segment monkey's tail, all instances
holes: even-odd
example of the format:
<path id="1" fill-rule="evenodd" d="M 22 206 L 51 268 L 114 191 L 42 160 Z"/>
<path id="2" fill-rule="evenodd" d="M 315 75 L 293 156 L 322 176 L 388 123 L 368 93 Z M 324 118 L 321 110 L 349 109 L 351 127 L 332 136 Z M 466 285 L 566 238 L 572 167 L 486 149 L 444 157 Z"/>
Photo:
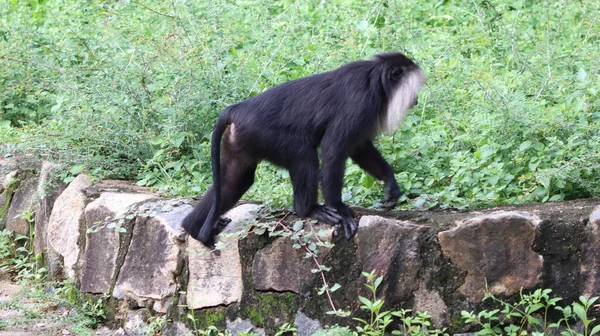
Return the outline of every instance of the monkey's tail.
<path id="1" fill-rule="evenodd" d="M 221 172 L 220 157 L 221 141 L 224 133 L 230 121 L 230 115 L 231 107 L 227 107 L 220 115 L 213 129 L 211 144 L 211 159 L 213 179 L 214 198 L 212 206 L 199 234 L 198 239 L 205 244 L 210 245 L 213 243 L 214 229 L 220 215 L 219 210 L 221 206 Z"/>

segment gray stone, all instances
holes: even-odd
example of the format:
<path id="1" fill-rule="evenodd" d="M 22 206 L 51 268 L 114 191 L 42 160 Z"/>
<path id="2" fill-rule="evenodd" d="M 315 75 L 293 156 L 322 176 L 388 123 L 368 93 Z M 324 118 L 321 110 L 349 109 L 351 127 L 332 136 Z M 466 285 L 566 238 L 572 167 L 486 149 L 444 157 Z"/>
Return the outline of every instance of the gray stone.
<path id="1" fill-rule="evenodd" d="M 431 317 L 432 326 L 436 328 L 441 328 L 447 324 L 447 307 L 440 294 L 437 290 L 429 290 L 425 288 L 425 284 L 422 282 L 420 287 L 414 295 L 414 306 L 413 310 L 419 312 L 427 312 Z"/>
<path id="2" fill-rule="evenodd" d="M 363 216 L 359 223 L 359 230 L 356 236 L 357 252 L 356 250 L 357 260 L 361 265 L 364 272 L 374 271 L 378 276 L 385 276 L 381 286 L 381 293 L 385 293 L 385 301 L 392 302 L 410 298 L 418 288 L 418 276 L 421 263 L 419 256 L 419 247 L 418 238 L 427 231 L 427 227 L 407 222 L 389 219 L 377 216 Z"/>
<path id="3" fill-rule="evenodd" d="M 97 329 L 95 335 L 98 336 L 126 336 L 126 333 L 123 328 L 119 328 L 118 330 L 112 330 L 107 327 L 104 326 Z"/>
<path id="4" fill-rule="evenodd" d="M 317 320 L 310 319 L 310 318 L 300 311 L 297 312 L 294 322 L 294 326 L 296 327 L 297 331 L 297 336 L 310 336 L 322 329 L 321 323 Z"/>
<path id="5" fill-rule="evenodd" d="M 6 220 L 10 205 L 13 195 L 19 184 L 19 180 L 16 177 L 16 171 L 14 177 L 9 180 L 2 188 L 3 190 L 0 194 L 0 230 L 4 230 L 6 227 Z"/>
<path id="6" fill-rule="evenodd" d="M 452 262 L 467 273 L 464 284 L 458 290 L 469 299 L 476 302 L 481 301 L 486 291 L 486 282 L 489 291 L 495 295 L 512 295 L 518 293 L 521 288 L 532 288 L 538 284 L 542 268 L 543 258 L 532 250 L 537 225 L 541 220 L 537 217 L 526 213 L 510 212 L 499 212 L 494 214 L 484 215 L 462 221 L 452 230 L 440 232 L 438 236 L 443 254 L 450 258 Z"/>
<path id="7" fill-rule="evenodd" d="M 86 199 L 84 191 L 90 184 L 89 178 L 85 175 L 81 174 L 76 177 L 56 200 L 48 223 L 48 238 L 49 246 L 61 256 L 67 274 L 71 279 L 76 279 L 76 273 L 77 263 L 80 251 L 80 232 L 85 231 L 84 216 L 84 212 Z"/>
<path id="8" fill-rule="evenodd" d="M 34 252 L 37 254 L 42 253 L 47 256 L 50 252 L 55 254 L 57 252 L 48 250 L 47 233 L 47 227 L 53 206 L 57 198 L 65 189 L 67 185 L 58 179 L 56 175 L 61 166 L 50 162 L 44 161 L 41 167 L 37 189 L 37 201 L 35 205 L 35 217 L 34 228 L 35 232 L 34 241 Z M 47 264 L 50 276 L 53 277 L 58 272 L 57 265 Z M 49 260 L 57 260 L 56 254 L 54 257 L 46 258 Z"/>
<path id="9" fill-rule="evenodd" d="M 131 311 L 127 313 L 127 318 L 123 328 L 127 336 L 141 336 L 147 334 L 145 330 L 147 326 L 147 321 L 149 317 L 149 313 L 148 310 L 134 310 L 136 311 Z"/>
<path id="10" fill-rule="evenodd" d="M 241 299 L 243 288 L 242 271 L 237 239 L 232 237 L 226 238 L 220 236 L 216 239 L 227 246 L 220 250 L 219 256 L 194 239 L 188 237 L 187 245 L 189 264 L 189 279 L 186 298 L 189 309 L 196 309 L 230 304 Z M 245 204 L 231 210 L 224 216 L 232 220 L 225 229 L 224 233 L 233 233 L 243 222 L 255 217 L 252 213 L 258 209 L 258 205 Z"/>
<path id="11" fill-rule="evenodd" d="M 17 178 L 18 172 L 15 170 L 13 170 L 4 175 L 0 175 L 3 178 L 0 178 L 0 193 L 3 192 L 10 183 L 13 180 Z"/>
<path id="12" fill-rule="evenodd" d="M 597 207 L 589 217 L 589 222 L 586 228 L 586 239 L 583 246 L 584 256 L 584 260 L 581 265 L 581 270 L 585 280 L 584 284 L 583 295 L 587 297 L 600 296 L 600 207 Z"/>
<path id="13" fill-rule="evenodd" d="M 84 292 L 97 293 L 108 293 L 116 275 L 116 265 L 122 235 L 114 228 L 109 228 L 105 227 L 95 232 L 86 232 L 86 245 L 82 260 L 81 283 L 81 290 Z M 137 203 L 153 198 L 154 194 L 139 194 L 106 192 L 101 194 L 99 198 L 87 205 L 85 211 L 85 216 L 87 228 L 91 228 L 100 223 L 106 225 L 112 221 L 115 222 L 117 217 L 123 217 L 131 206 Z"/>
<path id="14" fill-rule="evenodd" d="M 314 273 L 310 270 L 318 268 L 313 259 L 305 257 L 307 252 L 304 248 L 294 249 L 293 246 L 294 242 L 285 236 L 277 239 L 270 245 L 258 251 L 253 259 L 252 272 L 254 287 L 257 290 L 267 291 L 271 290 L 283 292 L 286 291 L 302 294 L 309 292 L 314 286 L 315 281 L 320 277 L 319 273 Z M 317 260 L 321 263 L 326 259 L 330 252 L 330 249 L 322 247 L 319 250 L 319 256 Z"/>
<path id="15" fill-rule="evenodd" d="M 226 323 L 226 330 L 230 332 L 232 336 L 244 335 L 250 332 L 263 336 L 266 335 L 264 329 L 255 327 L 250 320 L 245 320 L 238 317 L 238 318 L 233 321 L 227 320 Z"/>
<path id="16" fill-rule="evenodd" d="M 184 336 L 182 335 L 189 336 L 187 335 L 192 336 L 193 334 L 185 325 L 184 323 L 178 321 L 173 323 L 168 323 L 164 326 L 163 327 L 161 331 L 161 335 L 166 336 Z"/>
<path id="17" fill-rule="evenodd" d="M 191 210 L 191 206 L 187 205 L 171 206 L 170 200 L 143 204 L 148 213 L 156 213 L 154 217 L 137 216 L 133 230 L 133 236 L 128 251 L 121 269 L 112 295 L 119 299 L 130 299 L 136 302 L 138 306 L 150 308 L 158 312 L 165 313 L 172 303 L 172 298 L 176 290 L 176 276 L 180 271 L 182 260 L 180 248 L 181 243 L 181 222 L 187 213 Z"/>
<path id="18" fill-rule="evenodd" d="M 13 232 L 18 235 L 28 236 L 30 231 L 30 221 L 34 220 L 34 205 L 36 201 L 38 178 L 33 176 L 30 176 L 20 182 L 19 186 L 14 193 L 7 213 L 6 224 L 6 229 Z"/>

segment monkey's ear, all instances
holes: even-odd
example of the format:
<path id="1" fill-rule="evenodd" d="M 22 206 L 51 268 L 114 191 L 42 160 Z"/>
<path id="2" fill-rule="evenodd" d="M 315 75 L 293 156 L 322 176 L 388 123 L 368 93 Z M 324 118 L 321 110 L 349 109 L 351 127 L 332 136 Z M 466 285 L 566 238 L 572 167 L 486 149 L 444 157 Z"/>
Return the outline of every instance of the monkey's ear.
<path id="1" fill-rule="evenodd" d="M 390 79 L 395 82 L 398 82 L 402 76 L 404 72 L 404 68 L 402 67 L 393 67 L 390 73 Z"/>

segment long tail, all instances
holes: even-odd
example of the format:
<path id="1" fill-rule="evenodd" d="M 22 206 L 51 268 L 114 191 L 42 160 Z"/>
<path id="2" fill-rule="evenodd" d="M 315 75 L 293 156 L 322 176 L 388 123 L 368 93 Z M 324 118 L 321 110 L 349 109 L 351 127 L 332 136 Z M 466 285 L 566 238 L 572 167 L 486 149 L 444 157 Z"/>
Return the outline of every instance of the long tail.
<path id="1" fill-rule="evenodd" d="M 199 234 L 198 239 L 206 245 L 211 245 L 213 242 L 215 225 L 218 220 L 220 215 L 219 210 L 221 206 L 221 171 L 220 158 L 221 140 L 225 131 L 225 130 L 230 122 L 230 115 L 231 107 L 227 107 L 220 115 L 213 129 L 211 144 L 211 155 L 214 195 L 214 201 L 212 202 L 212 206 Z"/>

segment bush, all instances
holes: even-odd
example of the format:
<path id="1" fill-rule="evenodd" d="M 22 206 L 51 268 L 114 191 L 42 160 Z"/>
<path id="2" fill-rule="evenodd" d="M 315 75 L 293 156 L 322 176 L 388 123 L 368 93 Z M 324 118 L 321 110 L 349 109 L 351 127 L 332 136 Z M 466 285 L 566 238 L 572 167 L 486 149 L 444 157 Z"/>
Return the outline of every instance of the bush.
<path id="1" fill-rule="evenodd" d="M 284 81 L 331 69 L 350 60 L 369 58 L 380 51 L 402 50 L 417 60 L 428 75 L 428 86 L 400 132 L 378 140 L 378 147 L 396 169 L 398 181 L 412 200 L 403 207 L 468 207 L 568 199 L 600 195 L 600 151 L 599 46 L 600 26 L 596 1 L 540 3 L 532 0 L 455 2 L 337 0 L 333 1 L 252 0 L 197 2 L 133 3 L 126 1 L 86 2 L 47 0 L 28 1 L 0 0 L 0 58 L 6 66 L 0 67 L 0 140 L 5 155 L 19 151 L 35 152 L 71 165 L 83 165 L 99 177 L 137 178 L 140 183 L 173 195 L 201 194 L 210 184 L 209 138 L 215 118 L 224 107 Z M 246 196 L 281 205 L 290 205 L 291 187 L 285 172 L 263 163 L 259 169 L 257 183 Z M 344 201 L 375 207 L 382 193 L 373 180 L 354 165 L 348 165 Z"/>

